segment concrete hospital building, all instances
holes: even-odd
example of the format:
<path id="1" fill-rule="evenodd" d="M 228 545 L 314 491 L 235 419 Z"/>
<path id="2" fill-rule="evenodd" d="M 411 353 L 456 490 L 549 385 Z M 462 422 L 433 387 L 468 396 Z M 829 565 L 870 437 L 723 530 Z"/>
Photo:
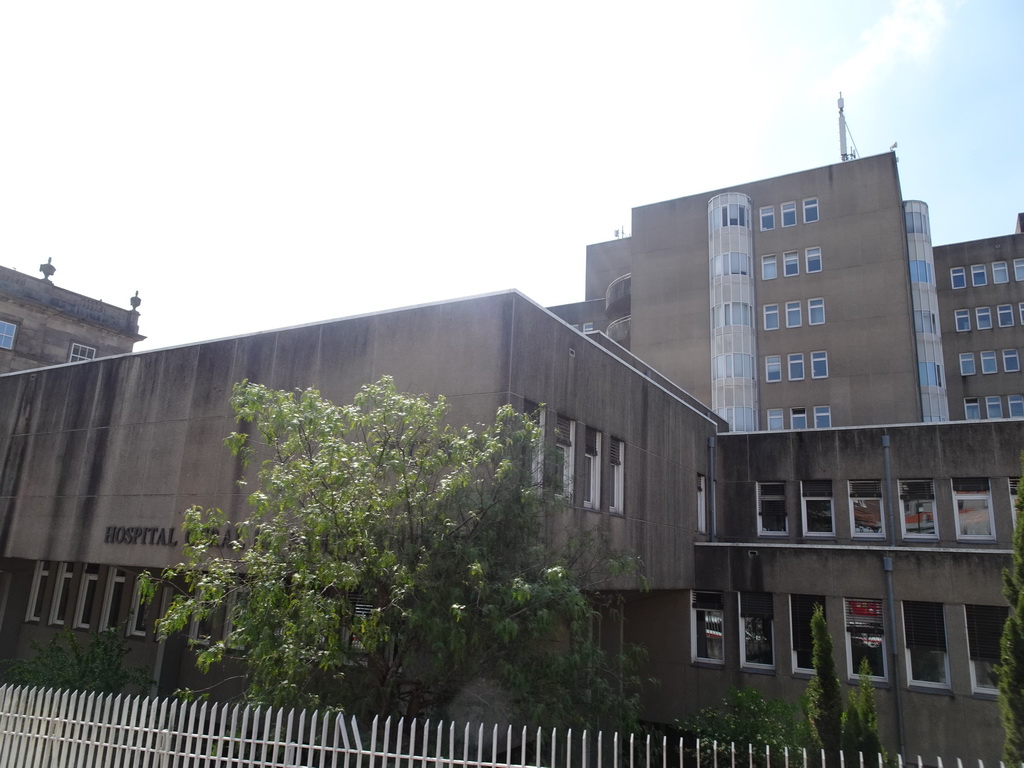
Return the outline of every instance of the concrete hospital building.
<path id="1" fill-rule="evenodd" d="M 588 247 L 584 302 L 545 309 L 515 290 L 142 353 L 129 352 L 138 330 L 136 309 L 112 315 L 116 333 L 95 314 L 47 342 L 50 357 L 31 351 L 47 326 L 84 319 L 46 303 L 44 280 L 0 272 L 0 372 L 0 437 L 0 657 L 24 656 L 64 626 L 83 631 L 121 624 L 132 645 L 131 661 L 149 666 L 161 692 L 209 685 L 194 668 L 185 636 L 159 641 L 134 587 L 138 572 L 179 562 L 181 513 L 195 503 L 242 515 L 246 502 L 236 483 L 242 470 L 222 444 L 234 424 L 227 394 L 243 377 L 277 388 L 316 387 L 336 402 L 349 401 L 361 385 L 390 373 L 403 390 L 445 395 L 460 422 L 489 421 L 500 404 L 545 405 L 545 437 L 559 448 L 575 490 L 568 515 L 573 525 L 600 529 L 643 560 L 649 591 L 619 584 L 625 607 L 619 628 L 606 634 L 648 647 L 647 675 L 661 681 L 643 692 L 646 719 L 664 724 L 720 702 L 729 686 L 757 687 L 770 697 L 798 698 L 810 677 L 809 615 L 815 603 L 824 605 L 841 676 L 853 685 L 861 658 L 871 664 L 885 744 L 912 753 L 997 760 L 1002 739 L 992 674 L 1005 607 L 999 572 L 1008 564 L 1024 434 L 1024 390 L 1019 365 L 1024 330 L 1024 233 L 953 245 L 932 245 L 927 205 L 901 198 L 895 155 L 885 154 L 634 208 L 631 236 Z M 73 355 L 82 346 L 100 350 L 89 360 Z M 33 312 L 57 312 L 41 326 Z"/>

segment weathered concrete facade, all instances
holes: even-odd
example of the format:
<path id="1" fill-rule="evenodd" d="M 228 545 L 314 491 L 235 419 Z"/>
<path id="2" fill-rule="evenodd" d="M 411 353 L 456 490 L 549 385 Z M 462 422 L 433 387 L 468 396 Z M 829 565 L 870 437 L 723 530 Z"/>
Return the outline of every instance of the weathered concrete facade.
<path id="1" fill-rule="evenodd" d="M 490 421 L 501 404 L 545 403 L 552 439 L 556 413 L 572 420 L 577 430 L 573 450 L 579 483 L 584 462 L 583 428 L 599 429 L 605 440 L 622 440 L 623 498 L 612 511 L 612 473 L 606 452 L 599 499 L 587 509 L 578 495 L 572 525 L 602 528 L 616 546 L 637 554 L 645 564 L 645 576 L 659 589 L 685 589 L 692 573 L 693 501 L 699 480 L 708 475 L 708 441 L 722 425 L 704 407 L 656 375 L 648 376 L 519 294 L 504 293 L 175 348 L 0 376 L 0 537 L 0 567 L 7 584 L 7 601 L 0 628 L 0 656 L 28 654 L 30 641 L 48 638 L 61 624 L 86 629 L 127 620 L 136 662 L 148 664 L 165 689 L 209 685 L 195 671 L 181 641 L 155 644 L 150 624 L 135 614 L 132 583 L 140 569 L 159 569 L 180 560 L 182 511 L 193 505 L 221 507 L 231 516 L 241 512 L 246 500 L 236 483 L 243 470 L 222 443 L 235 426 L 227 398 L 234 383 L 245 379 L 284 389 L 315 387 L 336 402 L 349 402 L 361 385 L 391 374 L 401 390 L 446 395 L 454 422 Z"/>

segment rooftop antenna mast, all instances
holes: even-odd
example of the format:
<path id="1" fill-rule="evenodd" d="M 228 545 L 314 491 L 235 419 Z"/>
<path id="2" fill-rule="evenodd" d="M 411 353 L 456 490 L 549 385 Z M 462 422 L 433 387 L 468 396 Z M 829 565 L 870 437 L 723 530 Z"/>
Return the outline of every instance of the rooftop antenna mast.
<path id="1" fill-rule="evenodd" d="M 838 98 L 840 146 L 841 160 L 844 162 L 857 158 L 857 151 L 855 143 L 852 136 L 848 129 L 844 113 L 844 101 L 841 91 Z M 848 133 L 853 146 L 852 151 L 848 151 L 847 142 L 847 137 Z"/>

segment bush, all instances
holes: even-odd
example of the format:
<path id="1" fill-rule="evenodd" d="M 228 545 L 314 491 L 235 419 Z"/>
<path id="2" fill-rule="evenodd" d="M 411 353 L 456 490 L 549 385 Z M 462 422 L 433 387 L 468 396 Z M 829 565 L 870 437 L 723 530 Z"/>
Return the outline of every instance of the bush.
<path id="1" fill-rule="evenodd" d="M 124 658 L 130 649 L 116 626 L 89 634 L 87 643 L 81 643 L 78 635 L 68 628 L 57 634 L 44 646 L 35 642 L 31 644 L 36 653 L 33 659 L 7 660 L 9 666 L 2 676 L 9 684 L 68 690 L 93 691 L 103 693 L 119 693 L 131 686 L 143 692 L 153 683 L 145 667 L 124 667 Z"/>

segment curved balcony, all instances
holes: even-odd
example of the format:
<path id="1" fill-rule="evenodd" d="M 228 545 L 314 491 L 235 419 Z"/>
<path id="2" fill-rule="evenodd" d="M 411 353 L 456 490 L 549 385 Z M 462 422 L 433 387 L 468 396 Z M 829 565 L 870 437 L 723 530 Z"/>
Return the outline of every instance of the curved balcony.
<path id="1" fill-rule="evenodd" d="M 623 347 L 628 349 L 630 345 L 630 328 L 631 316 L 627 315 L 616 320 L 609 324 L 606 331 L 606 335 L 611 339 Z"/>
<path id="2" fill-rule="evenodd" d="M 609 319 L 616 320 L 628 315 L 631 310 L 631 273 L 627 273 L 611 282 L 606 291 L 606 315 Z"/>

